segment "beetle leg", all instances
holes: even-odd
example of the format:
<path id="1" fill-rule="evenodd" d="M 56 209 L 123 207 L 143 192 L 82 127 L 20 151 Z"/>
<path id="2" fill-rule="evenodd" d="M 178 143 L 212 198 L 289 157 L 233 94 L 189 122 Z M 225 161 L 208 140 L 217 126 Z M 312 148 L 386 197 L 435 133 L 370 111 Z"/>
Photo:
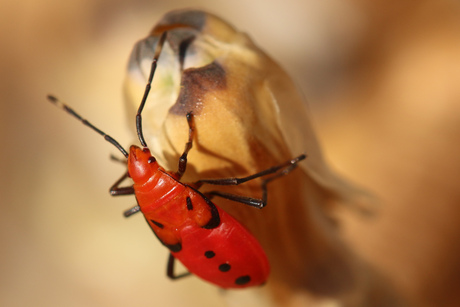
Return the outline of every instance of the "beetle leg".
<path id="1" fill-rule="evenodd" d="M 119 187 L 119 186 L 125 179 L 129 177 L 129 175 L 127 171 L 121 178 L 114 183 L 110 189 L 110 194 L 113 196 L 127 195 L 131 195 L 134 194 L 134 189 L 132 186 L 126 187 Z M 127 210 L 122 214 L 126 217 L 128 217 L 140 211 L 140 207 L 137 205 Z M 123 161 L 115 159 L 117 161 L 123 162 Z"/>
<path id="2" fill-rule="evenodd" d="M 262 200 L 265 206 L 267 202 L 267 184 L 272 181 L 289 173 L 297 167 L 297 164 L 293 164 L 288 167 L 279 172 L 279 173 L 272 176 L 264 179 L 262 182 L 261 186 L 262 192 Z"/>
<path id="3" fill-rule="evenodd" d="M 125 211 L 124 211 L 123 215 L 126 217 L 128 217 L 140 211 L 140 207 L 137 205 L 133 207 Z"/>
<path id="4" fill-rule="evenodd" d="M 112 196 L 129 195 L 135 194 L 134 193 L 134 189 L 132 186 L 124 187 L 119 187 L 119 186 L 125 179 L 129 177 L 129 175 L 127 171 L 121 178 L 114 183 L 110 189 L 110 193 Z"/>
<path id="5" fill-rule="evenodd" d="M 281 170 L 280 173 L 266 180 L 270 181 L 276 178 L 283 176 L 287 174 L 294 169 L 298 165 L 296 164 L 307 157 L 303 154 L 299 156 L 279 165 L 269 168 L 265 170 L 249 176 L 240 178 L 234 178 L 212 179 L 205 179 L 199 180 L 195 183 L 199 186 L 202 184 L 223 185 L 237 185 L 257 178 L 276 173 Z"/>
<path id="6" fill-rule="evenodd" d="M 112 154 L 111 153 L 110 158 L 111 160 L 116 162 L 125 164 L 126 166 L 127 162 L 127 159 L 123 159 L 119 158 L 116 156 Z"/>
<path id="7" fill-rule="evenodd" d="M 246 177 L 238 178 L 209 179 L 200 180 L 193 184 L 199 187 L 203 184 L 224 185 L 237 185 L 266 175 L 275 174 L 262 180 L 261 188 L 262 190 L 262 199 L 253 198 L 244 196 L 236 195 L 218 191 L 207 192 L 206 194 L 210 196 L 218 196 L 230 200 L 261 209 L 265 207 L 267 203 L 267 184 L 271 181 L 288 174 L 297 167 L 298 162 L 306 158 L 306 155 L 303 154 L 282 164 L 270 168 L 255 174 Z"/>
<path id="8" fill-rule="evenodd" d="M 177 275 L 175 275 L 174 270 L 174 266 L 175 258 L 170 252 L 167 267 L 167 276 L 172 279 L 174 280 L 177 279 L 191 275 L 191 273 L 189 272 L 184 273 Z"/>
<path id="9" fill-rule="evenodd" d="M 266 203 L 266 188 L 265 186 L 265 191 L 263 194 L 265 198 L 261 199 L 254 198 L 238 195 L 226 193 L 218 191 L 214 191 L 206 192 L 206 195 L 210 197 L 211 198 L 214 196 L 218 196 L 223 198 L 226 199 L 241 203 L 257 208 L 261 209 L 265 207 Z"/>
<path id="10" fill-rule="evenodd" d="M 180 179 L 185 172 L 187 163 L 187 157 L 188 153 L 192 147 L 193 145 L 193 139 L 195 132 L 195 128 L 194 117 L 192 112 L 188 112 L 186 116 L 188 125 L 189 127 L 189 136 L 183 153 L 179 159 L 178 170 L 176 174 Z"/>

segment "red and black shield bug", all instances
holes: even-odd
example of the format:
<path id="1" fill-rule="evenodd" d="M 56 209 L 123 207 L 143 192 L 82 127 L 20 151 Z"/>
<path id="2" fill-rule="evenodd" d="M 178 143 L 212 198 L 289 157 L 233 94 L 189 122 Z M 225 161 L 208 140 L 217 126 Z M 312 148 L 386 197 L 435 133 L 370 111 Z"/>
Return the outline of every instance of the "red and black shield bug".
<path id="1" fill-rule="evenodd" d="M 179 160 L 177 171 L 165 171 L 151 154 L 143 135 L 141 114 L 147 98 L 167 31 L 164 32 L 157 43 L 148 82 L 136 116 L 136 126 L 138 137 L 142 147 L 132 145 L 128 152 L 114 139 L 97 128 L 65 104 L 53 96 L 48 96 L 49 101 L 61 108 L 104 137 L 104 139 L 112 144 L 127 158 L 127 172 L 109 189 L 112 196 L 135 194 L 138 205 L 124 212 L 126 217 L 141 211 L 149 225 L 162 244 L 168 248 L 170 253 L 166 274 L 174 280 L 192 273 L 222 288 L 242 288 L 264 284 L 269 276 L 270 268 L 266 254 L 256 238 L 242 225 L 231 216 L 213 203 L 211 199 L 217 196 L 258 208 L 262 208 L 266 205 L 267 191 L 267 183 L 292 171 L 307 155 L 301 155 L 284 163 L 246 177 L 218 179 L 205 179 L 192 183 L 186 183 L 179 181 L 186 170 L 188 153 L 192 147 L 195 131 L 194 116 L 192 112 L 187 113 L 186 118 L 189 128 L 189 134 L 185 149 Z M 265 177 L 262 182 L 263 199 L 252 198 L 215 191 L 202 193 L 198 190 L 203 184 L 218 185 L 237 185 L 260 177 Z M 190 272 L 179 275 L 174 274 L 174 262 L 177 258 Z M 129 177 L 134 181 L 134 185 L 121 187 L 121 183 Z"/>

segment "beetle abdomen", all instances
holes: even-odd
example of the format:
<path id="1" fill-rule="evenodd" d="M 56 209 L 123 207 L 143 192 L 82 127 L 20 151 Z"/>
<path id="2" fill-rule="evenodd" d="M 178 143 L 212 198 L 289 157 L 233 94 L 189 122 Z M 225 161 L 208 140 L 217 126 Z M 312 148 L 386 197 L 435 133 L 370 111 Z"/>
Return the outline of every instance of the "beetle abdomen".
<path id="1" fill-rule="evenodd" d="M 270 269 L 269 263 L 266 255 L 260 244 L 252 234 L 243 226 L 227 213 L 220 209 L 218 209 L 221 221 L 219 227 L 208 229 L 193 227 L 184 227 L 181 232 L 182 242 L 182 247 L 181 251 L 172 253 L 175 258 L 182 262 L 185 267 L 192 273 L 223 288 L 241 288 L 260 285 L 266 281 L 269 275 Z"/>

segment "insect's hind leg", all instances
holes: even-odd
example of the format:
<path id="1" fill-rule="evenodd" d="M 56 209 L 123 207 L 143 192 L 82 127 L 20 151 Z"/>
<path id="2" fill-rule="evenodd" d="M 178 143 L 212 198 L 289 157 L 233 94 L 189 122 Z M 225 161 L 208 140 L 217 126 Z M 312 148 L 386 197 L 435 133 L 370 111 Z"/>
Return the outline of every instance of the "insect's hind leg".
<path id="1" fill-rule="evenodd" d="M 266 203 L 266 199 L 258 199 L 244 196 L 227 193 L 219 191 L 209 191 L 211 192 L 206 192 L 205 195 L 211 199 L 212 197 L 217 196 L 226 199 L 244 204 L 250 206 L 261 209 L 265 207 Z M 266 192 L 262 194 L 264 194 L 266 198 Z"/>
<path id="2" fill-rule="evenodd" d="M 197 186 L 201 186 L 202 184 L 223 185 L 238 185 L 251 180 L 268 175 L 276 173 L 281 170 L 283 170 L 280 173 L 267 179 L 265 179 L 270 181 L 279 177 L 286 175 L 290 172 L 296 167 L 298 163 L 306 158 L 305 153 L 299 156 L 292 159 L 281 164 L 267 169 L 252 175 L 245 177 L 238 178 L 234 177 L 230 178 L 214 179 L 206 179 L 198 180 L 196 183 Z"/>
<path id="3" fill-rule="evenodd" d="M 262 181 L 261 187 L 262 191 L 262 200 L 265 205 L 266 205 L 267 201 L 267 193 L 268 195 L 267 188 L 267 184 L 272 181 L 288 174 L 297 167 L 297 163 L 295 163 L 283 169 L 278 173 L 270 177 L 266 178 Z"/>
<path id="4" fill-rule="evenodd" d="M 178 279 L 191 275 L 191 273 L 190 272 L 186 272 L 178 275 L 177 276 L 174 272 L 175 257 L 170 253 L 169 255 L 167 267 L 167 276 L 171 279 L 175 280 Z"/>
<path id="5" fill-rule="evenodd" d="M 238 178 L 210 179 L 201 180 L 197 181 L 195 185 L 199 188 L 202 184 L 225 185 L 238 185 L 245 182 L 261 177 L 272 174 L 275 174 L 265 179 L 261 183 L 262 194 L 262 198 L 260 199 L 231 194 L 218 191 L 212 191 L 205 193 L 211 197 L 217 196 L 261 209 L 265 207 L 267 203 L 267 184 L 272 181 L 278 178 L 286 175 L 296 168 L 298 163 L 307 157 L 304 154 L 279 165 L 270 168 L 255 174 L 246 177 Z"/>

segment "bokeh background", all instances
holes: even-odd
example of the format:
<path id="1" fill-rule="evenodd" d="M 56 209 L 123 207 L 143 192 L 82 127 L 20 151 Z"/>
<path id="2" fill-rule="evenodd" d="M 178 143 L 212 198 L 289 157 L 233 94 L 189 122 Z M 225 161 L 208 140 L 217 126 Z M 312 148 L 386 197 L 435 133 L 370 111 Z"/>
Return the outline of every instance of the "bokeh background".
<path id="1" fill-rule="evenodd" d="M 131 144 L 135 138 L 132 127 L 127 127 L 122 96 L 122 85 L 128 56 L 134 43 L 146 35 L 163 14 L 171 9 L 188 7 L 203 8 L 220 16 L 247 33 L 291 74 L 305 93 L 314 115 L 313 121 L 328 161 L 335 170 L 372 191 L 381 199 L 381 206 L 376 217 L 368 219 L 349 214 L 341 221 L 344 238 L 358 254 L 385 274 L 413 306 L 460 306 L 460 157 L 460 8 L 457 0 L 401 0 L 379 1 L 352 0 L 216 1 L 74 0 L 64 1 L 0 0 L 0 137 L 3 145 L 0 155 L 1 174 L 0 185 L 0 306 L 220 306 L 224 303 L 218 290 L 194 278 L 173 283 L 164 276 L 167 251 L 157 242 L 141 218 L 123 219 L 121 212 L 135 203 L 132 198 L 110 198 L 108 188 L 123 172 L 123 167 L 107 159 L 114 150 L 99 137 L 48 103 L 44 97 L 49 93 L 58 95 L 123 144 Z"/>

